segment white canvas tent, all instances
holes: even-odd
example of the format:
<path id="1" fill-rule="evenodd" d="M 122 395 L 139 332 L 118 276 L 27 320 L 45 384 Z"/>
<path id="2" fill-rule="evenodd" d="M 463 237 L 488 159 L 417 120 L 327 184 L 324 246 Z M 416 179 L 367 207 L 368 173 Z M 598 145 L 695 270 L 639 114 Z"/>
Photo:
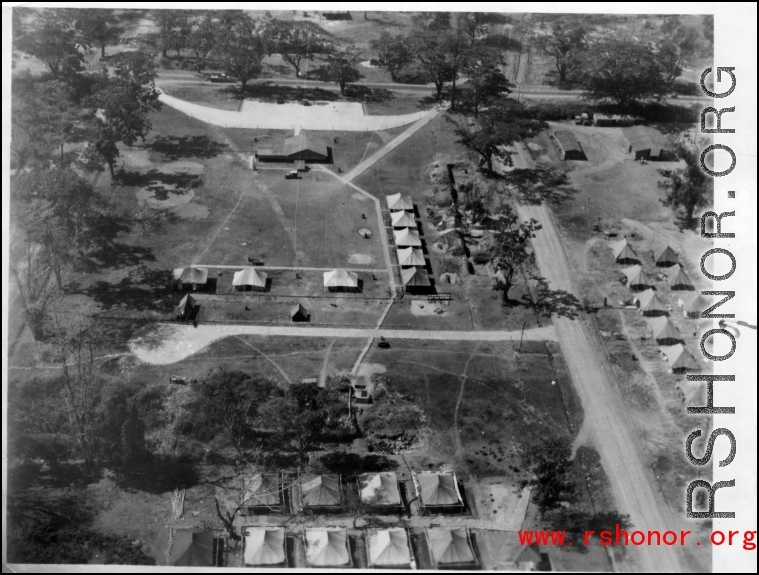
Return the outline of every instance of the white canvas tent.
<path id="1" fill-rule="evenodd" d="M 398 194 L 387 196 L 386 199 L 388 207 L 391 211 L 401 211 L 399 210 L 413 211 L 413 203 L 410 198 L 399 193 Z"/>
<path id="2" fill-rule="evenodd" d="M 416 228 L 417 224 L 414 218 L 409 214 L 405 211 L 400 211 L 391 213 L 391 219 L 393 228 L 400 228 L 404 227 L 411 228 Z"/>
<path id="3" fill-rule="evenodd" d="M 665 245 L 658 248 L 654 253 L 656 266 L 661 267 L 670 267 L 680 263 L 677 255 L 669 245 Z"/>
<path id="4" fill-rule="evenodd" d="M 698 363 L 691 353 L 681 344 L 662 348 L 661 352 L 666 359 L 672 373 L 685 371 L 688 370 L 698 370 L 700 367 Z"/>
<path id="5" fill-rule="evenodd" d="M 691 291 L 695 289 L 693 282 L 685 272 L 680 265 L 674 265 L 667 271 L 668 279 L 668 286 L 674 291 Z"/>
<path id="6" fill-rule="evenodd" d="M 339 475 L 319 475 L 305 482 L 301 483 L 301 505 L 305 507 L 326 507 L 339 505 L 341 501 L 341 494 L 340 479 Z"/>
<path id="7" fill-rule="evenodd" d="M 369 567 L 392 568 L 409 568 L 412 560 L 407 531 L 399 526 L 394 528 L 367 531 L 366 540 Z"/>
<path id="8" fill-rule="evenodd" d="M 259 271 L 252 267 L 247 267 L 233 274 L 233 286 L 238 289 L 245 289 L 249 288 L 253 290 L 265 290 L 266 288 L 267 274 Z"/>
<path id="9" fill-rule="evenodd" d="M 662 315 L 668 313 L 666 306 L 661 301 L 654 290 L 648 289 L 635 297 L 639 304 L 640 312 L 644 315 L 649 316 Z"/>
<path id="10" fill-rule="evenodd" d="M 433 562 L 436 566 L 440 565 L 447 566 L 463 565 L 476 563 L 476 559 L 474 554 L 472 548 L 467 527 L 452 528 L 452 529 L 436 527 L 425 529 L 428 545 L 432 558 Z"/>
<path id="11" fill-rule="evenodd" d="M 683 295 L 678 298 L 678 303 L 682 309 L 685 316 L 693 318 L 699 318 L 702 312 L 709 308 L 712 304 L 705 298 L 694 291 Z"/>
<path id="12" fill-rule="evenodd" d="M 395 472 L 366 473 L 359 477 L 360 496 L 363 503 L 371 505 L 400 506 L 402 502 L 400 494 L 397 476 Z"/>
<path id="13" fill-rule="evenodd" d="M 648 325 L 654 337 L 659 344 L 666 345 L 673 345 L 683 341 L 683 339 L 679 331 L 669 318 L 662 316 L 648 320 Z"/>
<path id="14" fill-rule="evenodd" d="M 404 287 L 413 289 L 420 288 L 428 288 L 432 286 L 426 271 L 417 267 L 411 267 L 406 269 L 401 269 L 402 284 L 403 282 Z"/>
<path id="15" fill-rule="evenodd" d="M 412 472 L 412 478 L 422 507 L 458 506 L 462 506 L 463 503 L 459 492 L 455 473 L 439 472 Z"/>
<path id="16" fill-rule="evenodd" d="M 208 279 L 208 269 L 203 268 L 188 267 L 190 268 L 182 268 L 174 269 L 173 274 L 175 281 L 183 286 L 192 286 L 192 290 L 196 290 L 200 286 L 205 286 Z"/>
<path id="17" fill-rule="evenodd" d="M 626 239 L 624 239 L 610 245 L 615 259 L 617 263 L 626 264 L 637 264 L 641 262 L 632 248 L 629 244 Z"/>
<path id="18" fill-rule="evenodd" d="M 393 232 L 396 246 L 401 247 L 421 247 L 422 243 L 418 231 L 406 228 L 402 230 Z"/>
<path id="19" fill-rule="evenodd" d="M 642 267 L 640 265 L 636 265 L 629 268 L 625 268 L 622 272 L 626 277 L 627 281 L 627 286 L 632 292 L 644 291 L 650 288 L 652 284 L 644 272 Z"/>
<path id="20" fill-rule="evenodd" d="M 342 269 L 338 269 L 327 272 L 324 272 L 324 286 L 331 289 L 342 288 L 349 288 L 353 289 L 358 287 L 358 276 L 356 273 L 347 271 Z"/>
<path id="21" fill-rule="evenodd" d="M 285 530 L 281 527 L 246 527 L 244 542 L 244 564 L 252 566 L 273 566 L 286 564 L 285 541 Z"/>
<path id="22" fill-rule="evenodd" d="M 309 566 L 320 567 L 343 567 L 351 565 L 346 529 L 342 527 L 326 527 L 322 528 L 305 529 L 306 560 Z"/>
<path id="23" fill-rule="evenodd" d="M 426 262 L 422 250 L 417 248 L 409 247 L 407 248 L 397 248 L 397 254 L 399 265 L 404 266 L 425 266 Z"/>

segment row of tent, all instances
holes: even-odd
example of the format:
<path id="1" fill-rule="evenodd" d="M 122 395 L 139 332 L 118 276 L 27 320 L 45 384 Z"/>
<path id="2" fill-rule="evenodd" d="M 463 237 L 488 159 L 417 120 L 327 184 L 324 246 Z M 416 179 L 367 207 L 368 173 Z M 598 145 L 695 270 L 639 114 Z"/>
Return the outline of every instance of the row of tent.
<path id="1" fill-rule="evenodd" d="M 641 261 L 632 247 L 626 238 L 610 244 L 616 263 L 627 265 L 640 264 Z M 673 249 L 668 245 L 663 245 L 656 249 L 653 256 L 657 267 L 671 267 L 679 264 L 679 258 Z"/>
<path id="2" fill-rule="evenodd" d="M 253 267 L 246 267 L 234 273 L 232 285 L 237 289 L 244 290 L 248 289 L 262 291 L 267 289 L 268 274 Z M 183 287 L 187 286 L 194 291 L 200 289 L 207 284 L 209 271 L 205 268 L 189 267 L 175 269 L 173 274 L 175 281 Z M 341 269 L 324 272 L 324 287 L 338 287 L 357 288 L 359 284 L 357 274 Z"/>
<path id="3" fill-rule="evenodd" d="M 414 206 L 411 199 L 399 193 L 394 195 L 387 196 L 387 206 L 391 213 L 391 219 L 398 260 L 401 270 L 401 281 L 406 290 L 419 292 L 428 291 L 433 287 L 427 272 L 427 263 L 424 256 L 423 249 L 424 242 L 420 236 L 417 223 L 414 217 Z"/>
<path id="4" fill-rule="evenodd" d="M 644 291 L 652 286 L 653 283 L 640 265 L 635 265 L 624 269 L 623 268 L 622 272 L 626 278 L 626 283 L 629 289 L 634 292 Z M 676 264 L 666 271 L 668 286 L 674 291 L 691 291 L 695 289 L 695 285 L 679 264 Z"/>

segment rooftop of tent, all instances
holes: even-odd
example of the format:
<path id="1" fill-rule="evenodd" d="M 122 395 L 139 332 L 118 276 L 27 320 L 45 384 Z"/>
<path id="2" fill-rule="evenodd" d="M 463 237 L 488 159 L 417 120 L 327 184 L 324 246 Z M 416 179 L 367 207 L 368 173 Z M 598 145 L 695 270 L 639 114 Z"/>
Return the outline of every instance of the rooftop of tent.
<path id="1" fill-rule="evenodd" d="M 398 527 L 370 530 L 366 532 L 367 559 L 370 567 L 407 567 L 411 564 L 412 558 L 408 533 L 405 528 Z"/>
<path id="2" fill-rule="evenodd" d="M 216 537 L 213 531 L 190 529 L 176 529 L 172 528 L 170 532 L 170 539 L 168 564 L 172 566 L 201 567 L 207 567 L 214 566 L 214 541 Z"/>
<path id="3" fill-rule="evenodd" d="M 454 472 L 412 472 L 413 481 L 422 507 L 462 506 L 463 502 L 459 492 L 456 476 Z"/>
<path id="4" fill-rule="evenodd" d="M 583 152 L 582 148 L 574 133 L 567 130 L 556 130 L 555 136 L 564 151 L 574 151 Z"/>
<path id="5" fill-rule="evenodd" d="M 316 567 L 345 567 L 353 564 L 349 550 L 347 533 L 345 527 L 322 527 L 320 528 L 307 528 L 304 532 L 304 538 L 306 549 L 306 560 L 308 565 Z"/>
<path id="6" fill-rule="evenodd" d="M 248 507 L 278 507 L 283 504 L 282 481 L 281 475 L 277 474 L 262 474 L 258 473 L 251 476 L 246 479 L 246 490 L 243 496 L 243 506 Z"/>
<path id="7" fill-rule="evenodd" d="M 332 507 L 339 506 L 342 500 L 341 491 L 341 481 L 339 475 L 336 474 L 332 475 L 319 475 L 310 477 L 306 476 L 300 478 L 300 498 L 301 504 L 305 507 Z"/>
<path id="8" fill-rule="evenodd" d="M 253 526 L 245 528 L 243 557 L 245 565 L 256 566 L 283 566 L 287 564 L 285 528 L 272 526 Z"/>
<path id="9" fill-rule="evenodd" d="M 379 473 L 369 473 L 361 475 L 358 480 L 361 500 L 365 503 L 372 505 L 383 506 L 400 506 L 402 503 L 396 472 L 381 472 Z"/>
<path id="10" fill-rule="evenodd" d="M 654 128 L 641 125 L 623 128 L 623 132 L 631 147 L 634 151 L 647 150 L 658 151 L 671 147 L 666 138 L 663 134 Z"/>
<path id="11" fill-rule="evenodd" d="M 463 565 L 476 564 L 477 560 L 472 547 L 468 527 L 447 528 L 435 527 L 424 528 L 429 549 L 434 565 Z"/>

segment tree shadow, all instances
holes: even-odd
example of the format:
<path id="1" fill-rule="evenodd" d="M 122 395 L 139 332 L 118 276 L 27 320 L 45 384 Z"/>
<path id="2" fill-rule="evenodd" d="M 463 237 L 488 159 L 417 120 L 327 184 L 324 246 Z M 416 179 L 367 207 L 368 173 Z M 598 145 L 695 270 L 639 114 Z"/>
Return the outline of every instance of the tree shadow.
<path id="1" fill-rule="evenodd" d="M 178 488 L 183 489 L 191 488 L 200 482 L 200 476 L 194 463 L 186 459 L 177 459 L 166 457 L 154 456 L 150 460 L 140 464 L 126 465 L 115 470 L 115 482 L 121 489 L 142 491 L 154 494 L 162 494 Z"/>
<path id="2" fill-rule="evenodd" d="M 155 269 L 149 268 L 143 265 L 129 273 L 128 277 L 115 284 L 101 280 L 82 290 L 84 294 L 89 296 L 106 311 L 116 307 L 142 311 L 154 311 L 168 313 L 173 309 L 174 299 L 171 289 L 172 276 L 170 270 Z"/>
<path id="3" fill-rule="evenodd" d="M 530 169 L 515 169 L 505 174 L 497 174 L 495 179 L 499 179 L 514 189 L 518 202 L 529 205 L 539 205 L 544 202 L 556 205 L 562 204 L 571 199 L 579 192 L 574 187 L 570 186 L 567 174 L 553 168 L 538 167 Z"/>
<path id="4" fill-rule="evenodd" d="M 542 277 L 538 280 L 541 285 L 539 289 L 538 302 L 533 301 L 532 296 L 528 293 L 521 297 L 525 305 L 534 307 L 537 312 L 549 316 L 554 315 L 571 319 L 577 319 L 581 313 L 597 313 L 596 308 L 584 305 L 576 296 L 564 290 L 552 290 L 547 288 L 547 284 Z"/>
<path id="5" fill-rule="evenodd" d="M 373 454 L 364 456 L 358 454 L 346 452 L 333 452 L 321 457 L 320 461 L 327 471 L 344 475 L 355 475 L 370 472 L 377 472 L 394 470 L 398 467 L 397 463 L 382 456 Z"/>
<path id="6" fill-rule="evenodd" d="M 115 173 L 114 182 L 118 186 L 143 188 L 153 192 L 156 199 L 161 200 L 167 200 L 168 193 L 183 194 L 202 185 L 203 181 L 199 175 L 185 172 L 173 173 L 152 169 L 147 172 L 131 171 L 122 168 Z"/>
<path id="7" fill-rule="evenodd" d="M 204 135 L 198 136 L 158 136 L 150 143 L 146 145 L 149 150 L 162 153 L 167 160 L 174 161 L 180 158 L 194 157 L 207 159 L 212 158 L 222 153 L 227 149 L 227 145 L 216 141 Z"/>

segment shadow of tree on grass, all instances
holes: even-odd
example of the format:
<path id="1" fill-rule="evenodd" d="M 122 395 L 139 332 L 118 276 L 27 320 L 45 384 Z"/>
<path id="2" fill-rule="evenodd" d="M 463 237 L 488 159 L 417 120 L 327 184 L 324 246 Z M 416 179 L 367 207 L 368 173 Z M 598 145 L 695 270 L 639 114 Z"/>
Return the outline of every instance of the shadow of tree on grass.
<path id="1" fill-rule="evenodd" d="M 180 158 L 186 158 L 190 157 L 207 159 L 212 158 L 222 153 L 227 149 L 227 145 L 213 140 L 207 136 L 201 135 L 199 136 L 159 136 L 145 146 L 152 151 L 162 153 L 167 160 L 174 161 Z"/>
<path id="2" fill-rule="evenodd" d="M 116 284 L 101 280 L 81 291 L 92 298 L 106 310 L 117 308 L 124 308 L 141 311 L 152 311 L 169 313 L 173 308 L 174 300 L 182 296 L 176 296 L 171 290 L 172 275 L 170 270 L 160 270 L 148 268 L 144 265 L 130 272 L 128 276 Z"/>

